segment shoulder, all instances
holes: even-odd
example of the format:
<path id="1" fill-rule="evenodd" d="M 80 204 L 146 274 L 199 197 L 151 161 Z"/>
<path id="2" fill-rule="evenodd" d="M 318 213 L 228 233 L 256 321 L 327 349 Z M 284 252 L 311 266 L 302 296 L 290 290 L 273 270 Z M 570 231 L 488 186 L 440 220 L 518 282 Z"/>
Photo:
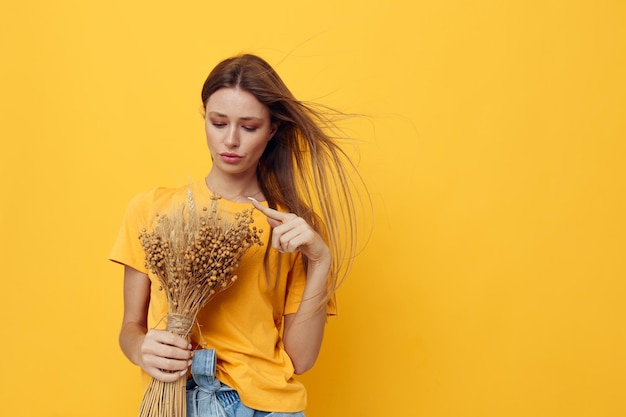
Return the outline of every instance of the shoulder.
<path id="1" fill-rule="evenodd" d="M 128 204 L 128 210 L 132 212 L 137 212 L 145 214 L 165 211 L 173 204 L 179 203 L 184 200 L 188 186 L 182 187 L 155 187 L 141 192 L 132 197 Z"/>

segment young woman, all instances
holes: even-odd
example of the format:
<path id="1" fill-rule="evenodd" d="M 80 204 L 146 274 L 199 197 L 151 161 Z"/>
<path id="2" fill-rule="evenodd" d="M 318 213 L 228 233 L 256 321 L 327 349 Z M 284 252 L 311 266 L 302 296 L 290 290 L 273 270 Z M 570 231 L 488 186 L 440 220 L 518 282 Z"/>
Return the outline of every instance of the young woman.
<path id="1" fill-rule="evenodd" d="M 333 129 L 326 115 L 295 99 L 271 66 L 256 55 L 243 55 L 221 61 L 209 75 L 202 90 L 207 143 L 213 163 L 206 178 L 180 188 L 158 188 L 139 194 L 130 203 L 109 259 L 124 265 L 124 313 L 120 336 L 120 344 L 124 354 L 148 376 L 164 381 L 173 381 L 190 371 L 187 394 L 188 416 L 265 416 L 302 416 L 306 405 L 306 390 L 294 377 L 312 367 L 319 353 L 327 316 L 336 313 L 333 293 L 338 282 L 347 270 L 354 253 L 354 204 L 350 182 L 352 166 L 332 136 Z M 156 280 L 144 266 L 144 255 L 137 233 L 152 221 L 155 215 L 175 202 L 184 201 L 189 188 L 199 205 L 219 194 L 220 209 L 233 213 L 254 206 L 255 225 L 263 230 L 264 247 L 244 256 L 237 271 L 237 282 L 213 298 L 197 317 L 198 329 L 192 337 L 192 344 L 172 333 L 154 328 L 168 312 L 165 298 Z"/>

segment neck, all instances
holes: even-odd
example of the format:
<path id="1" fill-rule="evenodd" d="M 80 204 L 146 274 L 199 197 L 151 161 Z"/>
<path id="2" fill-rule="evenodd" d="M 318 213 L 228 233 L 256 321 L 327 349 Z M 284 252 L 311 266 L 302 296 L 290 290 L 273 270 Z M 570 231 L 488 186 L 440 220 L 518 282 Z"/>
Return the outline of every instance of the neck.
<path id="1" fill-rule="evenodd" d="M 248 197 L 253 197 L 260 201 L 265 199 L 257 179 L 256 177 L 243 179 L 241 178 L 234 178 L 219 176 L 212 171 L 205 177 L 205 182 L 210 191 L 226 200 L 237 202 L 249 202 Z"/>

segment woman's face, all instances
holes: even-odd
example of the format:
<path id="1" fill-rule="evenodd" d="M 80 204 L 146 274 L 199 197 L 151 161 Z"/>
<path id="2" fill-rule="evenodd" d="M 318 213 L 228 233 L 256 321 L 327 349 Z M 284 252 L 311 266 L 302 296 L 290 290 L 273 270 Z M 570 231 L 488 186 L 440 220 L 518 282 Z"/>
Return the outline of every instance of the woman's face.
<path id="1" fill-rule="evenodd" d="M 226 174 L 245 177 L 249 175 L 255 175 L 258 162 L 268 142 L 276 131 L 276 126 L 271 121 L 269 109 L 261 103 L 249 92 L 238 88 L 221 88 L 212 94 L 207 101 L 205 111 L 205 125 L 207 142 L 213 161 L 213 168 L 221 171 Z"/>

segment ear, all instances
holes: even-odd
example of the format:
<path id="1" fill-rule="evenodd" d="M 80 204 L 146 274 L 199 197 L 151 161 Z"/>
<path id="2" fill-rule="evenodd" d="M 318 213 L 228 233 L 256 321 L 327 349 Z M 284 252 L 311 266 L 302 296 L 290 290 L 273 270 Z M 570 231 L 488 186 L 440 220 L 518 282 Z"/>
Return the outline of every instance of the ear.
<path id="1" fill-rule="evenodd" d="M 269 134 L 268 141 L 272 139 L 276 132 L 277 132 L 279 124 L 278 122 L 272 122 L 271 125 Z"/>

